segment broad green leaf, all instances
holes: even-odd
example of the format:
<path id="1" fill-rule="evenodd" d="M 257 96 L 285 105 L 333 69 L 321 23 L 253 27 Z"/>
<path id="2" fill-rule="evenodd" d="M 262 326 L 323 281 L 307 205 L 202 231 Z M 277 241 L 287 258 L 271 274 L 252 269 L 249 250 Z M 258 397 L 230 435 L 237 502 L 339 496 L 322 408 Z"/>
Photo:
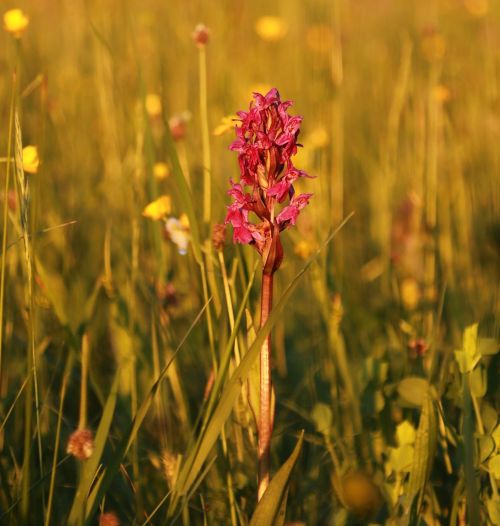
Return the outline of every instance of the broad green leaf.
<path id="1" fill-rule="evenodd" d="M 463 348 L 455 351 L 455 357 L 462 373 L 466 373 L 471 371 L 475 368 L 481 357 L 481 355 L 478 350 L 477 339 L 478 325 L 477 323 L 465 328 L 463 335 Z"/>
<path id="2" fill-rule="evenodd" d="M 408 443 L 397 448 L 389 448 L 389 456 L 388 463 L 391 469 L 398 473 L 405 472 L 409 472 L 412 466 L 413 459 L 414 455 L 414 447 Z"/>
<path id="3" fill-rule="evenodd" d="M 497 449 L 500 450 L 500 424 L 498 424 L 493 431 L 491 436 L 495 442 Z"/>
<path id="4" fill-rule="evenodd" d="M 286 501 L 288 494 L 289 483 L 292 471 L 296 463 L 302 447 L 304 433 L 302 430 L 299 440 L 296 445 L 293 452 L 271 480 L 269 485 L 258 504 L 252 517 L 249 526 L 280 526 L 284 524 L 286 509 Z"/>
<path id="5" fill-rule="evenodd" d="M 80 480 L 70 513 L 68 520 L 69 524 L 77 524 L 80 518 L 85 511 L 85 503 L 97 470 L 99 466 L 111 425 L 116 404 L 119 379 L 119 372 L 117 372 L 109 395 L 104 408 L 103 413 L 95 437 L 94 446 L 94 450 L 90 458 L 84 462 L 82 473 Z"/>
<path id="6" fill-rule="evenodd" d="M 491 521 L 494 526 L 500 526 L 500 496 L 497 495 L 492 497 L 486 501 L 486 505 L 489 517 Z"/>
<path id="7" fill-rule="evenodd" d="M 487 377 L 486 370 L 480 365 L 474 369 L 470 373 L 470 387 L 471 393 L 474 397 L 479 398 L 483 397 L 486 393 L 487 389 Z"/>
<path id="8" fill-rule="evenodd" d="M 496 478 L 494 479 L 500 479 L 500 454 L 497 454 L 488 461 L 488 469 L 491 474 Z"/>
<path id="9" fill-rule="evenodd" d="M 402 399 L 411 405 L 417 407 L 421 407 L 429 393 L 430 387 L 428 382 L 426 379 L 419 377 L 407 377 L 400 381 L 397 387 L 397 392 Z"/>
<path id="10" fill-rule="evenodd" d="M 399 446 L 402 446 L 408 444 L 412 444 L 415 442 L 416 432 L 414 427 L 411 423 L 405 420 L 397 426 L 396 429 L 396 434 Z"/>
<path id="11" fill-rule="evenodd" d="M 494 453 L 496 449 L 496 445 L 494 440 L 490 435 L 479 436 L 478 441 L 479 463 L 483 463 Z"/>

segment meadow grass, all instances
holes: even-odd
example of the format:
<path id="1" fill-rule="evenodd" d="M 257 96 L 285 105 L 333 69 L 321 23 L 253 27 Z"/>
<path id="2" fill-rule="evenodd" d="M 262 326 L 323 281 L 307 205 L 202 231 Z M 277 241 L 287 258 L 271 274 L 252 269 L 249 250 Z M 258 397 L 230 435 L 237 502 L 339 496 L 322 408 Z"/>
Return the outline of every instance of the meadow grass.
<path id="1" fill-rule="evenodd" d="M 494 0 L 423 0 L 415 3 L 384 0 L 310 0 L 161 2 L 157 0 L 21 0 L 1 7 L 23 9 L 6 17 L 0 40 L 0 153 L 2 233 L 0 271 L 0 525 L 177 524 L 192 525 L 500 525 L 499 315 L 500 305 L 500 4 Z M 297 191 L 315 193 L 294 229 L 282 233 L 285 260 L 274 278 L 274 305 L 266 322 L 260 320 L 261 261 L 251 247 L 231 243 L 230 226 L 224 238 L 212 228 L 225 220 L 230 178 L 238 179 L 237 155 L 228 148 L 234 137 L 234 113 L 248 107 L 253 91 L 264 93 L 274 86 L 304 119 L 296 165 L 317 178 L 298 183 Z M 271 334 L 274 424 L 271 446 L 271 482 L 258 503 L 259 350 Z M 192 35 L 199 22 L 209 27 L 208 43 L 196 46 Z"/>

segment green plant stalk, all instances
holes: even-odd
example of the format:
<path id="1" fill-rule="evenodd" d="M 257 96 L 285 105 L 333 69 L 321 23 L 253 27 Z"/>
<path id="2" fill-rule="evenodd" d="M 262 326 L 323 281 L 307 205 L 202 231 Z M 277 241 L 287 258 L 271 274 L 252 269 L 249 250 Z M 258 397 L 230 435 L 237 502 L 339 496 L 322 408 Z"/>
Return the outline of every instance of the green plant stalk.
<path id="1" fill-rule="evenodd" d="M 87 409 L 87 381 L 88 375 L 89 353 L 89 346 L 88 335 L 89 334 L 85 333 L 82 338 L 81 357 L 81 375 L 80 398 L 80 405 L 79 420 L 78 429 L 86 429 Z"/>
<path id="2" fill-rule="evenodd" d="M 208 110 L 207 97 L 207 78 L 206 55 L 205 46 L 199 46 L 199 63 L 200 111 L 202 138 L 203 172 L 203 220 L 206 225 L 210 224 L 211 218 L 211 161 L 209 139 Z"/>
<path id="3" fill-rule="evenodd" d="M 472 526 L 480 526 L 480 514 L 476 476 L 475 455 L 474 419 L 470 387 L 470 373 L 464 373 L 462 377 L 463 383 L 463 401 L 464 405 L 463 428 L 463 440 L 465 485 L 467 504 L 467 509 L 468 523 Z"/>
<path id="4" fill-rule="evenodd" d="M 4 311 L 5 277 L 7 241 L 8 207 L 8 194 L 10 179 L 10 173 L 12 161 L 12 144 L 14 117 L 15 96 L 16 88 L 16 76 L 14 72 L 12 83 L 12 89 L 9 116 L 8 145 L 7 150 L 6 172 L 4 196 L 3 226 L 2 237 L 2 258 L 0 276 L 0 394 L 2 385 L 3 343 L 3 329 L 4 325 L 3 321 Z"/>
<path id="5" fill-rule="evenodd" d="M 271 364 L 270 359 L 271 349 L 270 334 L 268 334 L 262 345 L 260 353 L 260 403 L 258 437 L 258 500 L 261 499 L 269 484 L 270 476 L 270 446 L 273 423 L 272 421 L 271 400 L 271 392 L 272 388 L 271 375 Z M 261 312 L 260 327 L 262 328 L 267 321 L 272 308 L 273 286 L 273 273 L 269 274 L 263 273 L 262 279 L 261 300 Z"/>
<path id="6" fill-rule="evenodd" d="M 48 500 L 45 521 L 45 526 L 49 526 L 51 516 L 53 501 L 57 468 L 57 462 L 59 446 L 64 403 L 69 375 L 71 371 L 73 363 L 73 353 L 71 353 L 68 359 L 61 386 L 60 399 L 56 431 L 53 459 L 50 482 Z"/>

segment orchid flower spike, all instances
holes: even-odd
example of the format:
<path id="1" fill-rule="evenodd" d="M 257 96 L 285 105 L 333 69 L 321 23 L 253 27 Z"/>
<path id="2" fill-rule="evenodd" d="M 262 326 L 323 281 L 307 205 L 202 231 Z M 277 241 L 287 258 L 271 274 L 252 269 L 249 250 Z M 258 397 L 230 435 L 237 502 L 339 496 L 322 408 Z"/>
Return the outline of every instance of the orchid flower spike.
<path id="1" fill-rule="evenodd" d="M 229 206 L 225 221 L 233 226 L 233 241 L 237 243 L 252 244 L 263 258 L 264 273 L 273 274 L 279 267 L 283 258 L 283 251 L 280 239 L 280 232 L 295 224 L 300 211 L 307 205 L 312 194 L 308 193 L 295 195 L 293 184 L 297 179 L 311 176 L 293 165 L 292 158 L 297 153 L 297 139 L 303 117 L 288 114 L 287 110 L 292 105 L 292 101 L 282 101 L 276 88 L 272 88 L 265 96 L 255 92 L 249 110 L 237 112 L 241 125 L 235 126 L 236 140 L 231 144 L 230 149 L 237 152 L 240 170 L 240 182 L 230 181 L 231 187 L 228 193 L 234 200 Z"/>

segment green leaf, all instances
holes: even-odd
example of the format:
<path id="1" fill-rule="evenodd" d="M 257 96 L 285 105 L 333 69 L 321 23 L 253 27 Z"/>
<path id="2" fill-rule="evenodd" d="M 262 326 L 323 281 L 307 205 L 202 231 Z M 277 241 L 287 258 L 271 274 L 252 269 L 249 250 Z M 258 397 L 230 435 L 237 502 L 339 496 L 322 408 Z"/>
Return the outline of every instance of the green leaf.
<path id="1" fill-rule="evenodd" d="M 304 431 L 302 431 L 299 439 L 291 455 L 278 471 L 272 479 L 267 489 L 263 495 L 257 506 L 250 522 L 249 526 L 280 526 L 284 524 L 289 483 L 292 471 L 296 463 L 302 447 Z"/>
<path id="2" fill-rule="evenodd" d="M 397 387 L 397 391 L 400 397 L 410 405 L 416 407 L 421 407 L 426 399 L 430 389 L 430 385 L 426 379 L 419 377 L 407 377 L 400 381 Z"/>
<path id="3" fill-rule="evenodd" d="M 228 418 L 241 391 L 242 385 L 247 379 L 251 369 L 260 352 L 263 343 L 274 325 L 281 316 L 285 306 L 300 281 L 318 255 L 329 243 L 333 237 L 348 220 L 352 215 L 351 213 L 330 235 L 319 250 L 314 254 L 302 269 L 289 284 L 272 310 L 267 321 L 257 334 L 254 341 L 226 384 L 216 407 L 207 424 L 203 427 L 195 447 L 190 451 L 178 477 L 176 491 L 178 495 L 186 495 L 195 480 L 217 439 L 225 423 Z M 234 331 L 228 344 L 233 345 L 236 331 Z M 175 500 L 169 510 L 171 514 L 175 504 Z M 234 323 L 236 329 L 238 324 Z M 215 389 L 212 395 L 216 394 Z"/>
<path id="4" fill-rule="evenodd" d="M 68 521 L 69 524 L 77 524 L 80 517 L 85 513 L 85 503 L 97 470 L 99 466 L 109 432 L 115 409 L 117 397 L 119 378 L 119 372 L 117 372 L 109 395 L 107 399 L 99 425 L 95 437 L 94 446 L 94 450 L 90 458 L 84 462 L 82 473 L 75 497 L 73 502 Z"/>
<path id="5" fill-rule="evenodd" d="M 500 496 L 496 495 L 487 500 L 486 505 L 489 517 L 494 526 L 500 526 Z"/>
<path id="6" fill-rule="evenodd" d="M 405 420 L 397 426 L 396 431 L 397 440 L 400 446 L 407 444 L 412 444 L 415 442 L 416 432 L 414 427 L 411 423 Z"/>
<path id="7" fill-rule="evenodd" d="M 494 439 L 488 435 L 484 435 L 477 438 L 478 439 L 479 463 L 483 463 L 494 453 L 496 449 L 496 445 Z"/>
<path id="8" fill-rule="evenodd" d="M 483 397 L 486 393 L 487 389 L 487 377 L 486 370 L 480 365 L 474 369 L 470 373 L 470 385 L 471 393 L 474 397 L 479 398 Z"/>
<path id="9" fill-rule="evenodd" d="M 471 371 L 475 368 L 481 357 L 481 355 L 478 350 L 477 339 L 478 325 L 477 323 L 465 328 L 463 335 L 463 346 L 461 350 L 455 350 L 455 357 L 462 373 L 466 373 Z"/>
<path id="10" fill-rule="evenodd" d="M 100 502 L 112 481 L 129 449 L 134 441 L 154 399 L 155 399 L 161 384 L 175 358 L 193 329 L 196 326 L 209 303 L 208 301 L 198 314 L 169 360 L 164 367 L 147 395 L 139 407 L 135 416 L 127 431 L 118 445 L 114 455 L 104 474 L 99 481 L 100 485 L 98 491 L 92 493 L 92 502 L 89 507 L 85 525 L 90 526 L 98 503 Z M 117 378 L 115 382 L 117 389 L 118 385 L 119 372 L 117 373 Z"/>
<path id="11" fill-rule="evenodd" d="M 407 491 L 408 495 L 407 505 L 410 505 L 414 499 L 418 494 L 417 512 L 420 511 L 426 486 L 430 476 L 435 455 L 437 439 L 437 418 L 436 411 L 433 400 L 429 392 L 422 406 L 422 410 L 418 427 L 415 438 L 414 453 L 409 482 Z"/>
<path id="12" fill-rule="evenodd" d="M 494 479 L 500 479 L 500 454 L 497 454 L 488 461 L 488 469 L 491 474 L 496 478 Z"/>
<path id="13" fill-rule="evenodd" d="M 408 443 L 397 448 L 388 448 L 390 452 L 389 455 L 388 463 L 392 470 L 396 471 L 397 473 L 408 472 L 411 470 L 414 454 L 414 447 Z"/>

